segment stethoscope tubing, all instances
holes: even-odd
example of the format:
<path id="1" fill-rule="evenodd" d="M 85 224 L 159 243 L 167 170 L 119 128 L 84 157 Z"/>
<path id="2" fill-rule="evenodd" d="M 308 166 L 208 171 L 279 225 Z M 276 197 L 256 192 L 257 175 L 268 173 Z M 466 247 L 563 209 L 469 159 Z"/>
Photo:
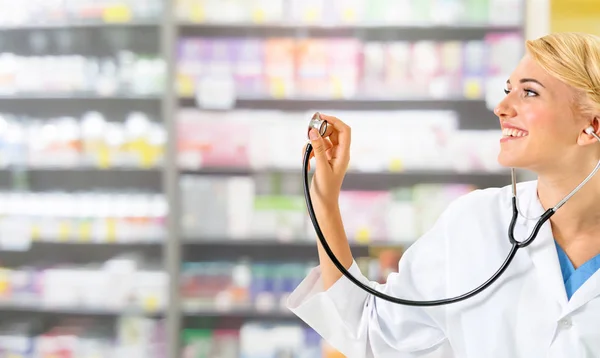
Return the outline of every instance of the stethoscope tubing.
<path id="1" fill-rule="evenodd" d="M 389 302 L 403 305 L 424 307 L 445 305 L 459 302 L 470 298 L 482 292 L 495 282 L 506 270 L 514 258 L 518 250 L 522 246 L 519 242 L 511 240 L 511 248 L 505 260 L 497 271 L 486 281 L 478 287 L 464 294 L 455 297 L 428 301 L 420 301 L 404 299 L 385 294 L 363 283 L 352 275 L 337 258 L 328 244 L 323 234 L 315 214 L 310 193 L 310 188 L 309 177 L 307 168 L 310 160 L 310 155 L 313 149 L 311 143 L 308 143 L 304 154 L 303 167 L 303 183 L 305 199 L 309 215 L 315 229 L 318 238 L 323 248 L 332 262 L 343 275 L 354 284 L 365 291 L 377 297 Z M 516 200 L 513 196 L 513 214 L 509 231 L 509 237 L 514 238 L 512 232 L 514 228 L 518 214 Z M 536 226 L 539 229 L 530 235 L 529 243 L 534 239 L 543 223 L 541 218 Z M 550 218 L 550 214 L 544 221 Z"/>
<path id="2" fill-rule="evenodd" d="M 517 198 L 515 169 L 511 169 L 512 194 L 512 207 L 513 211 L 511 221 L 508 230 L 508 236 L 511 247 L 506 258 L 498 270 L 486 281 L 479 286 L 468 292 L 461 295 L 449 298 L 426 301 L 420 301 L 404 299 L 391 296 L 378 291 L 371 287 L 366 285 L 350 274 L 337 258 L 329 246 L 323 234 L 315 214 L 310 193 L 310 188 L 308 168 L 310 160 L 310 155 L 313 150 L 313 145 L 309 142 L 306 146 L 303 161 L 303 180 L 304 194 L 309 215 L 320 243 L 330 259 L 340 272 L 355 285 L 367 292 L 377 297 L 389 302 L 404 305 L 425 307 L 452 304 L 468 299 L 482 292 L 494 283 L 506 270 L 514 258 L 518 250 L 531 244 L 536 238 L 543 224 L 578 191 L 583 187 L 600 168 L 600 160 L 593 171 L 574 189 L 553 207 L 545 211 L 538 219 L 530 235 L 524 241 L 517 241 L 514 236 L 515 225 L 519 214 Z M 323 122 L 317 113 L 311 122 L 311 126 L 323 132 Z M 594 132 L 585 130 L 600 142 L 600 137 Z"/>

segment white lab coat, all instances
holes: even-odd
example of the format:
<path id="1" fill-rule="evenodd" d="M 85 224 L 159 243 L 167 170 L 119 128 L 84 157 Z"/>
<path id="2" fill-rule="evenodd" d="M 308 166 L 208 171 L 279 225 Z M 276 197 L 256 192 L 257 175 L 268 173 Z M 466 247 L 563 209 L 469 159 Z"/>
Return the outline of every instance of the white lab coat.
<path id="1" fill-rule="evenodd" d="M 518 251 L 512 263 L 502 276 L 487 290 L 468 300 L 445 306 L 422 308 L 393 304 L 366 293 L 343 277 L 326 291 L 322 290 L 319 267 L 314 268 L 288 299 L 288 308 L 314 329 L 334 347 L 348 357 L 401 358 L 405 357 L 508 358 L 559 358 L 600 357 L 600 271 L 596 273 L 576 291 L 571 300 L 567 299 L 550 224 L 546 221 L 532 245 Z M 510 249 L 507 233 L 512 214 L 511 186 L 474 191 L 453 202 L 445 211 L 434 226 L 406 251 L 399 264 L 399 273 L 391 274 L 385 285 L 369 282 L 370 286 L 393 296 L 416 300 L 430 300 L 456 296 L 468 292 L 488 279 L 501 265 Z M 537 181 L 518 183 L 519 207 L 524 216 L 537 218 L 544 211 L 537 197 Z M 520 241 L 530 234 L 537 220 L 528 220 L 520 216 L 515 227 L 515 238 Z M 349 271 L 364 282 L 368 282 L 354 262 Z"/>

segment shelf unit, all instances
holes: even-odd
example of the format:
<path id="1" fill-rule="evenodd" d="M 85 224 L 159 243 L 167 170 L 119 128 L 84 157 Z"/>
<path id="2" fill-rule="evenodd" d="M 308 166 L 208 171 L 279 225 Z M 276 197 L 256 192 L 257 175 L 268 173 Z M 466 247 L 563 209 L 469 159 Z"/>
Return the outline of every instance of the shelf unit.
<path id="1" fill-rule="evenodd" d="M 100 56 L 107 47 L 134 44 L 143 51 L 156 51 L 164 61 L 165 90 L 159 95 L 114 94 L 102 95 L 81 92 L 0 94 L 1 112 L 37 117 L 80 115 L 92 107 L 96 110 L 122 118 L 126 112 L 137 111 L 148 113 L 162 121 L 167 136 L 164 153 L 164 163 L 161 167 L 146 169 L 77 167 L 55 168 L 27 168 L 15 167 L 0 169 L 0 189 L 19 187 L 24 182 L 31 191 L 59 190 L 84 191 L 90 188 L 121 189 L 125 188 L 164 193 L 169 210 L 166 222 L 166 235 L 162 242 L 137 242 L 121 244 L 83 242 L 67 237 L 64 242 L 34 242 L 25 252 L 4 252 L 2 264 L 15 266 L 31 263 L 42 257 L 49 262 L 59 263 L 65 260 L 83 264 L 95 260 L 102 260 L 124 251 L 135 251 L 160 259 L 169 278 L 168 301 L 164 311 L 153 313 L 67 307 L 48 307 L 25 303 L 19 304 L 0 303 L 0 312 L 54 315 L 117 316 L 123 314 L 137 314 L 164 317 L 166 321 L 167 358 L 181 357 L 181 330 L 189 319 L 224 317 L 239 322 L 247 319 L 294 320 L 292 316 L 284 312 L 258 311 L 250 308 L 228 311 L 206 309 L 188 310 L 183 307 L 180 297 L 181 265 L 184 260 L 202 261 L 217 257 L 225 260 L 245 256 L 259 259 L 314 260 L 316 252 L 312 241 L 287 243 L 263 238 L 241 241 L 232 241 L 222 237 L 200 240 L 185 238 L 178 218 L 182 216 L 179 183 L 182 175 L 199 176 L 243 176 L 274 173 L 300 177 L 300 171 L 273 169 L 252 170 L 246 169 L 218 169 L 184 170 L 177 167 L 177 117 L 180 109 L 196 107 L 195 98 L 179 96 L 175 86 L 177 74 L 177 41 L 184 36 L 219 37 L 291 37 L 298 38 L 351 37 L 372 41 L 403 40 L 480 40 L 489 32 L 524 32 L 524 26 L 468 25 L 419 25 L 403 26 L 368 24 L 322 25 L 305 25 L 297 23 L 257 24 L 202 24 L 178 20 L 175 13 L 175 0 L 162 0 L 163 9 L 160 19 L 110 23 L 98 21 L 66 21 L 58 23 L 0 26 L 0 37 L 21 39 L 39 32 L 90 32 L 95 40 L 109 36 L 124 36 L 117 44 L 98 43 L 78 45 L 88 49 L 89 54 Z M 301 111 L 317 108 L 325 112 L 329 110 L 454 110 L 458 115 L 460 129 L 471 130 L 497 129 L 497 122 L 483 99 L 418 97 L 412 98 L 376 98 L 328 99 L 304 97 L 282 99 L 242 96 L 235 99 L 233 107 L 219 110 L 239 109 Z M 346 190 L 385 190 L 393 187 L 445 182 L 472 184 L 482 187 L 506 185 L 510 173 L 470 173 L 416 171 L 383 173 L 349 172 L 342 188 Z M 397 243 L 352 244 L 352 250 L 359 256 L 366 256 L 373 248 L 407 244 Z M 23 48 L 13 43 L 15 52 L 25 56 Z M 144 39 L 138 43 L 134 39 Z"/>

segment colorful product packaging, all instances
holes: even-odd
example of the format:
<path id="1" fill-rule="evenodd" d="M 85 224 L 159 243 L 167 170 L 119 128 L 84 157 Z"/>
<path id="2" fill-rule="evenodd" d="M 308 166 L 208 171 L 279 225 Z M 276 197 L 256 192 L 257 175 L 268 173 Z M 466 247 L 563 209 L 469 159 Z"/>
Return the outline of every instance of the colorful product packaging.
<path id="1" fill-rule="evenodd" d="M 464 4 L 465 14 L 465 19 L 467 23 L 476 24 L 488 24 L 489 2 L 491 0 L 465 0 L 465 6 Z"/>
<path id="2" fill-rule="evenodd" d="M 461 82 L 463 70 L 463 48 L 460 41 L 446 41 L 441 44 L 441 73 L 440 80 L 442 80 L 443 91 L 441 96 L 448 98 L 457 98 L 461 97 Z"/>
<path id="3" fill-rule="evenodd" d="M 247 135 L 251 124 L 241 118 L 235 118 L 223 112 L 215 111 L 206 111 L 186 110 L 179 113 L 178 126 L 178 157 L 181 167 L 189 169 L 196 169 L 204 167 L 220 167 L 247 168 L 249 164 L 249 139 Z"/>
<path id="4" fill-rule="evenodd" d="M 417 221 L 413 199 L 413 193 L 412 188 L 408 187 L 409 188 L 397 188 L 391 190 L 391 201 L 387 215 L 388 233 L 387 238 L 388 236 L 390 242 L 410 242 L 415 240 L 417 236 L 417 231 L 416 227 Z"/>
<path id="5" fill-rule="evenodd" d="M 360 243 L 383 241 L 388 240 L 387 227 L 387 220 L 386 220 L 391 198 L 389 191 L 341 191 L 339 202 L 340 210 L 341 214 L 344 219 L 345 229 L 348 240 Z M 356 208 L 361 208 L 361 210 L 356 210 Z"/>
<path id="6" fill-rule="evenodd" d="M 285 21 L 287 0 L 245 0 L 249 3 L 252 22 L 256 24 L 275 23 L 282 23 Z"/>
<path id="7" fill-rule="evenodd" d="M 441 57 L 439 44 L 434 41 L 424 40 L 415 42 L 412 47 L 410 67 L 412 78 L 412 91 L 420 97 L 439 97 L 443 95 L 444 89 L 436 79 L 440 72 L 441 66 Z"/>
<path id="8" fill-rule="evenodd" d="M 270 97 L 278 99 L 293 97 L 297 91 L 295 84 L 296 73 L 295 68 L 296 43 L 294 39 L 288 38 L 268 38 L 265 43 L 265 60 L 264 64 L 267 90 Z"/>
<path id="9" fill-rule="evenodd" d="M 361 23 L 365 15 L 364 13 L 367 6 L 367 0 L 329 0 L 329 5 L 331 8 L 332 16 L 327 18 L 337 24 L 354 24 Z"/>
<path id="10" fill-rule="evenodd" d="M 413 79 L 411 75 L 411 51 L 412 47 L 410 43 L 405 41 L 400 41 L 396 42 L 388 43 L 386 54 L 386 61 L 385 78 L 386 87 L 391 98 L 405 98 L 411 95 L 414 96 L 413 85 Z"/>
<path id="11" fill-rule="evenodd" d="M 487 48 L 484 41 L 478 40 L 471 40 L 463 44 L 464 50 L 463 63 L 463 88 L 462 92 L 465 97 L 469 99 L 478 99 L 483 98 L 485 86 L 486 66 L 488 58 Z"/>
<path id="12" fill-rule="evenodd" d="M 433 227 L 434 224 L 438 221 L 440 216 L 450 203 L 462 196 L 476 189 L 474 186 L 465 184 L 418 184 L 413 189 L 413 197 L 415 209 L 415 216 L 417 219 L 417 232 L 420 237 Z"/>
<path id="13" fill-rule="evenodd" d="M 361 88 L 362 86 L 361 95 L 364 97 L 383 97 L 386 93 L 385 81 L 386 59 L 386 44 L 381 42 L 366 42 L 363 46 L 362 51 L 363 57 L 362 81 Z"/>
<path id="14" fill-rule="evenodd" d="M 191 97 L 195 94 L 197 83 L 207 71 L 207 65 L 209 46 L 210 40 L 199 38 L 184 38 L 179 40 L 177 58 L 178 56 L 177 74 L 176 83 L 178 94 L 185 97 Z"/>
<path id="15" fill-rule="evenodd" d="M 327 95 L 337 99 L 339 98 L 346 99 L 355 97 L 358 90 L 359 77 L 361 73 L 360 69 L 361 65 L 360 60 L 360 54 L 362 45 L 358 40 L 350 39 L 331 39 L 327 44 L 326 56 L 329 60 L 328 69 L 331 92 Z M 318 49 L 316 55 L 320 55 Z"/>
<path id="16" fill-rule="evenodd" d="M 266 92 L 264 75 L 265 67 L 264 63 L 265 59 L 264 43 L 262 39 L 249 38 L 245 39 L 236 40 L 234 48 L 235 53 L 234 58 L 235 67 L 234 71 L 235 75 L 236 89 L 238 96 L 242 97 L 265 96 Z"/>
<path id="17" fill-rule="evenodd" d="M 293 23 L 306 24 L 313 24 L 327 22 L 331 14 L 327 14 L 326 9 L 329 2 L 326 0 L 289 0 L 288 5 L 290 10 L 289 13 L 290 19 Z"/>
<path id="18" fill-rule="evenodd" d="M 298 86 L 298 94 L 304 97 L 323 97 L 327 98 L 331 96 L 331 92 L 332 84 L 330 74 L 329 58 L 330 50 L 330 42 L 322 39 L 303 39 L 298 41 L 297 46 L 297 73 L 296 78 Z"/>
<path id="19" fill-rule="evenodd" d="M 303 239 L 305 230 L 305 218 L 306 208 L 303 196 L 281 195 L 257 195 L 255 198 L 251 232 L 251 236 L 257 238 L 269 238 L 281 241 L 289 241 Z"/>

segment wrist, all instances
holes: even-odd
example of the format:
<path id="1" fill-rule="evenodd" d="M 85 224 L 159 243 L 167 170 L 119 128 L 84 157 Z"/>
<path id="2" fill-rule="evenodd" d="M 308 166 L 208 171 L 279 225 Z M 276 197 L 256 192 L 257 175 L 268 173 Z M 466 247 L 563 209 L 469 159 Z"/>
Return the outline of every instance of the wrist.
<path id="1" fill-rule="evenodd" d="M 340 216 L 340 210 L 338 202 L 333 200 L 329 201 L 319 200 L 315 200 L 317 201 L 313 201 L 313 208 L 317 217 L 325 219 L 335 218 Z"/>

